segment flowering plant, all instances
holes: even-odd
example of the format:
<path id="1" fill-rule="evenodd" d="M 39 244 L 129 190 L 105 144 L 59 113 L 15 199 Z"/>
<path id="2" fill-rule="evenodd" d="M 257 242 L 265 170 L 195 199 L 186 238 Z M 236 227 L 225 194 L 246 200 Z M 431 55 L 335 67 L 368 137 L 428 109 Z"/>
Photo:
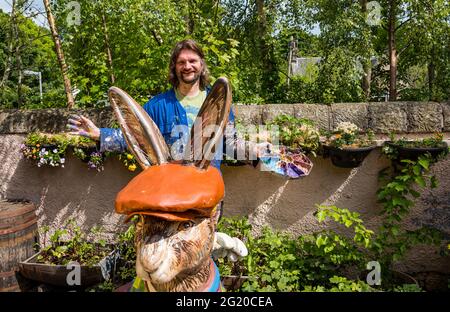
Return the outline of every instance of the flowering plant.
<path id="1" fill-rule="evenodd" d="M 135 157 L 133 154 L 126 152 L 118 155 L 119 160 L 121 160 L 125 166 L 129 171 L 135 171 L 137 167 L 137 162 Z"/>
<path id="2" fill-rule="evenodd" d="M 327 145 L 342 149 L 347 148 L 351 148 L 366 147 L 374 145 L 373 138 L 373 131 L 369 130 L 366 134 L 362 133 L 360 129 L 354 124 L 349 122 L 342 122 L 337 125 L 333 135 L 329 137 L 327 141 Z"/>
<path id="3" fill-rule="evenodd" d="M 276 117 L 271 124 L 279 127 L 279 133 L 280 143 L 285 146 L 295 149 L 301 148 L 303 152 L 310 153 L 315 156 L 320 144 L 320 134 L 317 128 L 311 120 L 298 118 L 284 114 Z"/>
<path id="4" fill-rule="evenodd" d="M 88 168 L 91 169 L 95 169 L 100 172 L 104 170 L 104 165 L 103 167 L 104 159 L 103 154 L 100 152 L 94 151 L 96 152 L 92 152 L 89 157 Z"/>
<path id="5" fill-rule="evenodd" d="M 46 149 L 44 146 L 42 149 L 40 144 L 33 146 L 28 146 L 22 143 L 21 150 L 25 158 L 28 159 L 37 161 L 37 166 L 40 167 L 43 165 L 49 165 L 53 167 L 59 166 L 64 167 L 65 160 L 64 156 L 64 152 L 57 148 L 51 149 Z"/>
<path id="6" fill-rule="evenodd" d="M 53 167 L 57 167 L 59 166 L 64 167 L 65 159 L 64 155 L 68 144 L 68 141 L 61 136 L 51 136 L 43 134 L 35 133 L 31 133 L 26 139 L 24 143 L 20 147 L 22 153 L 25 158 L 36 162 L 38 167 L 41 167 L 43 165 L 48 165 Z"/>

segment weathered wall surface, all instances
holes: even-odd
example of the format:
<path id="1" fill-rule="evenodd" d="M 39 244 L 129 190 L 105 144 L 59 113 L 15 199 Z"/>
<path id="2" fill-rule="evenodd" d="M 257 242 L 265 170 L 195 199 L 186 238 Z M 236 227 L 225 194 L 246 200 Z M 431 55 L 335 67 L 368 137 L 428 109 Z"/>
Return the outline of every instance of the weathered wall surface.
<path id="1" fill-rule="evenodd" d="M 37 167 L 22 158 L 19 148 L 27 132 L 37 130 L 48 132 L 63 131 L 67 116 L 75 111 L 55 110 L 39 111 L 0 111 L 0 198 L 33 200 L 38 209 L 39 226 L 48 225 L 54 228 L 60 227 L 67 218 L 75 218 L 86 230 L 95 225 L 102 225 L 108 232 L 113 233 L 123 227 L 123 217 L 114 213 L 114 199 L 118 191 L 128 183 L 138 172 L 131 173 L 116 159 L 107 159 L 104 172 L 88 170 L 86 164 L 69 155 L 64 168 Z M 381 208 L 376 201 L 376 191 L 378 187 L 378 172 L 390 164 L 377 148 L 370 154 L 359 168 L 351 169 L 338 168 L 332 165 L 329 158 L 313 158 L 314 167 L 309 177 L 297 180 L 287 180 L 276 175 L 249 166 L 231 167 L 223 166 L 222 171 L 226 187 L 225 216 L 239 215 L 249 216 L 257 231 L 263 225 L 298 234 L 310 233 L 326 227 L 335 227 L 332 223 L 318 224 L 313 215 L 317 204 L 328 204 L 360 212 L 368 228 L 376 229 L 380 221 L 378 214 Z M 450 129 L 450 105 L 445 103 L 400 103 L 335 104 L 330 106 L 298 104 L 287 105 L 237 106 L 237 118 L 243 124 L 265 124 L 278 114 L 287 113 L 312 119 L 323 129 L 332 129 L 339 121 L 350 121 L 365 129 L 371 128 L 381 135 L 392 131 L 420 135 L 429 135 L 436 131 L 444 132 L 448 140 Z M 443 230 L 450 236 L 450 156 L 431 168 L 439 181 L 439 186 L 432 190 L 425 190 L 413 209 L 406 223 L 407 229 L 427 225 Z M 445 274 L 450 274 L 450 257 L 440 256 L 437 249 L 423 246 L 412 251 L 400 269 L 419 274 L 432 271 L 436 275 L 424 275 L 423 280 L 432 279 L 428 283 L 443 282 Z M 84 112 L 102 126 L 108 126 L 114 120 L 109 109 Z"/>

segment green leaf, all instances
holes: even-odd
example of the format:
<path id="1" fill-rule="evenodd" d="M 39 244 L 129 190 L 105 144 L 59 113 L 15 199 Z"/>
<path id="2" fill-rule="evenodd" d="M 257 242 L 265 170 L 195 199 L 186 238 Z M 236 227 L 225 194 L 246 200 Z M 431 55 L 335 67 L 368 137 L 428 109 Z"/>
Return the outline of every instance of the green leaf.
<path id="1" fill-rule="evenodd" d="M 429 164 L 430 164 L 429 160 L 428 160 L 424 158 L 419 158 L 418 162 L 421 166 L 427 170 L 429 169 Z"/>
<path id="2" fill-rule="evenodd" d="M 414 177 L 416 178 L 414 179 L 416 183 L 422 187 L 426 187 L 426 183 L 423 177 L 421 176 L 416 176 L 418 177 Z"/>

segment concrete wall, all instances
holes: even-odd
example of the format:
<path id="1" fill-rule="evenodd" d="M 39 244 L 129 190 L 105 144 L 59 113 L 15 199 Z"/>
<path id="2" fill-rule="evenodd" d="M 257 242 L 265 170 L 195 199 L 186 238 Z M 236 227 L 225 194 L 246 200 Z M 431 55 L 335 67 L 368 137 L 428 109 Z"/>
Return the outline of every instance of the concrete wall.
<path id="1" fill-rule="evenodd" d="M 101 225 L 111 234 L 123 227 L 123 217 L 112 212 L 116 193 L 129 182 L 138 172 L 131 173 L 116 159 L 107 159 L 104 172 L 90 171 L 86 165 L 69 154 L 65 168 L 38 167 L 21 158 L 19 147 L 27 133 L 34 130 L 49 132 L 62 131 L 69 112 L 62 110 L 43 110 L 39 111 L 0 111 L 0 198 L 31 200 L 37 205 L 39 224 L 58 228 L 67 218 L 75 217 L 80 225 L 87 229 L 94 225 Z M 249 166 L 231 167 L 223 166 L 222 171 L 226 187 L 225 216 L 239 215 L 249 216 L 256 232 L 264 225 L 297 234 L 311 233 L 326 227 L 334 228 L 334 224 L 317 224 L 313 215 L 317 204 L 330 204 L 360 212 L 368 228 L 376 229 L 380 221 L 378 214 L 381 208 L 376 201 L 376 196 L 378 172 L 391 164 L 376 148 L 357 169 L 344 169 L 333 166 L 328 158 L 312 158 L 314 166 L 310 176 L 297 180 L 287 180 L 276 175 Z M 443 131 L 448 140 L 450 136 L 450 105 L 445 103 L 399 103 L 334 104 L 330 106 L 298 104 L 286 105 L 237 106 L 237 118 L 244 124 L 266 123 L 282 112 L 315 120 L 323 129 L 331 129 L 340 121 L 351 121 L 365 129 L 371 128 L 381 136 L 391 131 L 418 136 L 427 136 L 436 131 Z M 405 224 L 406 228 L 428 225 L 442 230 L 450 236 L 450 156 L 431 168 L 439 181 L 439 186 L 432 190 L 425 190 L 413 209 Z M 416 274 L 429 283 L 443 283 L 450 272 L 450 258 L 440 256 L 438 249 L 422 246 L 411 252 L 407 260 L 399 268 Z M 110 109 L 83 112 L 102 126 L 108 126 L 113 120 Z"/>

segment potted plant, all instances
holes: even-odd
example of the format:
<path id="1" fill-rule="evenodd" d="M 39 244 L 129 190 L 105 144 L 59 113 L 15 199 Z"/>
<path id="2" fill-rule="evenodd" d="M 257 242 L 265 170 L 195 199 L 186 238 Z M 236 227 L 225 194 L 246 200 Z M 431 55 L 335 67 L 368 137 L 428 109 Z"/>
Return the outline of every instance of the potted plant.
<path id="1" fill-rule="evenodd" d="M 118 155 L 119 160 L 121 161 L 128 170 L 133 172 L 136 170 L 137 166 L 137 161 L 134 155 L 128 152 L 125 152 Z"/>
<path id="2" fill-rule="evenodd" d="M 98 239 L 99 231 L 97 228 L 93 228 L 90 233 L 97 237 L 92 241 L 87 241 L 87 235 L 81 231 L 80 227 L 76 226 L 74 221 L 70 220 L 67 224 L 66 228 L 56 230 L 49 238 L 49 244 L 44 247 L 37 253 L 24 261 L 19 263 L 19 268 L 20 272 L 25 278 L 50 285 L 68 288 L 77 287 L 82 289 L 109 279 L 115 265 L 117 258 L 117 252 L 102 239 Z M 79 265 L 80 273 L 80 285 L 70 285 L 68 282 L 68 274 L 73 271 L 76 265 Z M 43 227 L 44 237 L 47 237 L 49 227 Z"/>
<path id="3" fill-rule="evenodd" d="M 376 146 L 375 142 L 373 140 L 373 133 L 370 129 L 365 135 L 355 124 L 348 122 L 340 122 L 336 128 L 333 135 L 329 136 L 324 145 L 324 149 L 330 157 L 335 166 L 346 168 L 354 168 L 359 166 L 365 158 Z"/>
<path id="4" fill-rule="evenodd" d="M 53 167 L 57 167 L 59 166 L 64 167 L 65 159 L 65 154 L 68 144 L 68 140 L 62 135 L 57 135 L 43 134 L 34 132 L 28 135 L 21 147 L 21 152 L 25 158 L 34 162 L 40 167 L 44 165 L 48 165 Z"/>
<path id="5" fill-rule="evenodd" d="M 73 154 L 78 158 L 84 162 L 89 162 L 89 158 L 90 154 L 97 151 L 97 147 L 95 142 L 91 139 L 80 136 L 75 136 L 70 140 L 70 144 L 73 149 Z"/>
<path id="6" fill-rule="evenodd" d="M 410 140 L 403 138 L 396 140 L 393 134 L 390 135 L 390 141 L 385 142 L 385 144 L 382 150 L 387 156 L 398 163 L 403 159 L 406 159 L 414 161 L 418 159 L 419 157 L 429 153 L 433 159 L 437 160 L 440 156 L 444 156 L 448 154 L 448 145 L 443 139 L 443 133 L 435 133 L 432 137 L 419 140 Z"/>
<path id="7" fill-rule="evenodd" d="M 320 133 L 312 120 L 302 118 L 298 118 L 284 114 L 276 117 L 269 125 L 274 125 L 279 127 L 279 134 L 280 144 L 288 147 L 292 149 L 301 149 L 306 155 L 311 154 L 315 156 L 320 147 Z"/>

